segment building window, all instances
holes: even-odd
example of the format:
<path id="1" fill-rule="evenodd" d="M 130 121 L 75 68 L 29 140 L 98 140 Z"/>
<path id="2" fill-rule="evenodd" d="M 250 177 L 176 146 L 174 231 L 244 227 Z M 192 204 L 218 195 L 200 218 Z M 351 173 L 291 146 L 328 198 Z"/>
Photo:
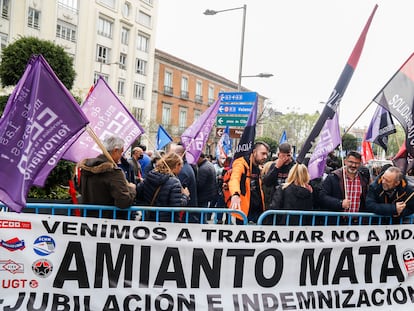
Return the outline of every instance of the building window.
<path id="1" fill-rule="evenodd" d="M 73 12 L 77 14 L 78 10 L 78 0 L 58 0 L 58 5 Z"/>
<path id="2" fill-rule="evenodd" d="M 103 36 L 105 37 L 112 38 L 113 24 L 114 23 L 110 21 L 101 17 L 99 17 L 98 22 L 98 34 Z"/>
<path id="3" fill-rule="evenodd" d="M 143 122 L 144 110 L 143 108 L 133 107 L 132 108 L 132 114 L 137 121 L 142 122 Z"/>
<path id="4" fill-rule="evenodd" d="M 194 111 L 194 121 L 196 121 L 201 115 L 202 114 L 200 110 L 196 109 Z"/>
<path id="5" fill-rule="evenodd" d="M 144 100 L 145 98 L 145 85 L 141 83 L 134 83 L 133 94 L 133 98 L 138 99 Z"/>
<path id="6" fill-rule="evenodd" d="M 215 100 L 214 95 L 214 86 L 210 85 L 209 84 L 208 93 L 208 103 L 209 105 L 213 104 Z"/>
<path id="7" fill-rule="evenodd" d="M 148 4 L 153 5 L 153 0 L 141 0 L 144 2 Z"/>
<path id="8" fill-rule="evenodd" d="M 109 63 L 110 57 L 110 49 L 106 47 L 99 45 L 97 45 L 97 50 L 96 61 L 103 63 Z"/>
<path id="9" fill-rule="evenodd" d="M 119 62 L 119 68 L 123 70 L 127 69 L 126 68 L 127 60 L 127 55 L 123 53 L 120 53 Z"/>
<path id="10" fill-rule="evenodd" d="M 121 44 L 128 45 L 129 43 L 129 32 L 130 32 L 128 28 L 122 27 L 121 30 Z"/>
<path id="11" fill-rule="evenodd" d="M 141 51 L 148 52 L 149 50 L 149 37 L 145 36 L 142 34 L 138 34 L 137 39 L 137 49 Z"/>
<path id="12" fill-rule="evenodd" d="M 66 21 L 59 20 L 57 22 L 56 35 L 59 39 L 60 38 L 73 42 L 76 42 L 76 26 L 65 22 Z"/>
<path id="13" fill-rule="evenodd" d="M 125 80 L 121 79 L 119 81 L 118 79 L 117 90 L 118 95 L 123 96 L 125 95 Z"/>
<path id="14" fill-rule="evenodd" d="M 130 4 L 126 2 L 125 2 L 122 9 L 122 14 L 124 18 L 128 18 L 130 14 Z"/>
<path id="15" fill-rule="evenodd" d="M 94 75 L 94 83 L 95 85 L 98 80 L 100 75 L 103 78 L 107 83 L 109 79 L 109 75 L 98 72 L 95 72 Z"/>
<path id="16" fill-rule="evenodd" d="M 169 95 L 173 95 L 172 79 L 172 75 L 173 76 L 171 72 L 166 71 L 165 73 L 164 80 L 164 94 Z"/>
<path id="17" fill-rule="evenodd" d="M 171 123 L 171 105 L 169 104 L 165 104 L 164 102 L 162 109 L 162 125 L 165 126 L 169 126 Z"/>
<path id="18" fill-rule="evenodd" d="M 28 13 L 28 27 L 36 29 L 40 29 L 39 23 L 40 17 L 40 11 L 36 10 L 32 8 L 29 8 Z"/>
<path id="19" fill-rule="evenodd" d="M 2 18 L 7 19 L 9 19 L 10 14 L 9 11 L 10 4 L 9 6 L 10 0 L 0 0 L 0 6 L 2 17 Z"/>
<path id="20" fill-rule="evenodd" d="M 183 99 L 187 99 L 189 98 L 188 85 L 188 77 L 182 77 L 181 80 L 181 98 Z"/>
<path id="21" fill-rule="evenodd" d="M 185 108 L 180 108 L 179 111 L 179 131 L 182 132 L 187 128 L 187 109 Z"/>
<path id="22" fill-rule="evenodd" d="M 143 75 L 146 75 L 146 71 L 147 63 L 145 60 L 139 59 L 137 57 L 136 62 L 136 73 Z"/>
<path id="23" fill-rule="evenodd" d="M 138 23 L 149 28 L 151 27 L 151 16 L 141 11 L 138 12 L 137 21 Z"/>
<path id="24" fill-rule="evenodd" d="M 202 103 L 203 99 L 202 96 L 202 83 L 201 81 L 197 81 L 196 84 L 195 97 L 195 101 L 198 103 Z"/>

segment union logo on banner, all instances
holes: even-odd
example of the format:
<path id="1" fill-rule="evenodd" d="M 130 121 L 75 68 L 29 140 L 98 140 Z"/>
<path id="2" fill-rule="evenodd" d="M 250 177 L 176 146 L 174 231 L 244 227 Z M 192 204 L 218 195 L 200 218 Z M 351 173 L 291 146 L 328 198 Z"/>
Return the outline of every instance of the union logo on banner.
<path id="1" fill-rule="evenodd" d="M 405 250 L 403 254 L 404 264 L 406 269 L 408 273 L 408 275 L 410 275 L 414 273 L 414 251 L 410 249 L 409 250 Z"/>

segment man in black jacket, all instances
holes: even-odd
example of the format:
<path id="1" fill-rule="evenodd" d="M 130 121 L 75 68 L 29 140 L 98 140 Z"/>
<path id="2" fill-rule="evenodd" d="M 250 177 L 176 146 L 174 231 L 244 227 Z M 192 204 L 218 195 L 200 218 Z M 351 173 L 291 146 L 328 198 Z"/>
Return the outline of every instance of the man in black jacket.
<path id="1" fill-rule="evenodd" d="M 377 214 L 396 217 L 401 216 L 403 217 L 413 213 L 414 209 L 414 197 L 407 200 L 413 192 L 413 189 L 409 186 L 400 169 L 392 166 L 376 178 L 374 182 L 370 184 L 366 201 L 368 210 Z"/>
<path id="2" fill-rule="evenodd" d="M 263 176 L 263 182 L 266 187 L 271 187 L 272 189 L 270 195 L 271 198 L 275 191 L 276 187 L 284 183 L 288 175 L 290 170 L 295 163 L 292 157 L 292 149 L 290 143 L 283 143 L 279 145 L 278 151 L 277 158 L 271 165 L 267 174 Z"/>
<path id="3" fill-rule="evenodd" d="M 350 151 L 345 158 L 345 166 L 334 171 L 326 177 L 326 178 L 322 183 L 322 188 L 319 195 L 319 203 L 321 208 L 325 210 L 336 211 L 359 212 L 366 211 L 365 206 L 365 202 L 369 181 L 366 175 L 362 174 L 359 169 L 361 165 L 361 154 L 355 151 Z"/>

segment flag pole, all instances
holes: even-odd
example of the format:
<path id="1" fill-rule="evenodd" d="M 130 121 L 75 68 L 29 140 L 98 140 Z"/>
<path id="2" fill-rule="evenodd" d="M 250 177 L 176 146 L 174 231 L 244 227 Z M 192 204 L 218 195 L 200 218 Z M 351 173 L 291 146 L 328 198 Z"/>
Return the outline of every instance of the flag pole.
<path id="1" fill-rule="evenodd" d="M 358 120 L 366 111 L 372 103 L 372 100 L 363 110 L 357 117 L 353 122 L 345 131 L 343 135 L 347 134 L 349 131 L 355 124 Z"/>
<path id="2" fill-rule="evenodd" d="M 86 130 L 91 137 L 95 142 L 101 149 L 103 153 L 107 158 L 110 162 L 112 162 L 115 166 L 117 165 L 110 154 L 109 153 L 99 138 L 93 130 L 88 124 L 86 127 Z"/>

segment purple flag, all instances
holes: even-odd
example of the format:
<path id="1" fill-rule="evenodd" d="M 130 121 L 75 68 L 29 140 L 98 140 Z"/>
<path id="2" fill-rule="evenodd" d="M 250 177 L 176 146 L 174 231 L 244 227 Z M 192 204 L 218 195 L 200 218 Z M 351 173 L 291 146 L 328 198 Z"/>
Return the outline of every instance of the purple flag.
<path id="1" fill-rule="evenodd" d="M 92 90 L 81 107 L 82 110 L 88 118 L 90 122 L 90 127 L 101 140 L 104 140 L 106 136 L 116 135 L 125 139 L 125 148 L 129 147 L 144 131 L 142 127 L 113 92 L 104 79 L 100 77 Z M 99 147 L 88 133 L 84 132 L 63 154 L 64 159 L 74 162 L 78 162 L 86 158 L 92 158 L 102 153 Z"/>
<path id="2" fill-rule="evenodd" d="M 258 97 L 256 93 L 256 98 L 245 127 L 239 142 L 236 148 L 235 153 L 233 160 L 243 156 L 247 156 L 251 154 L 256 134 L 257 111 L 258 109 Z"/>
<path id="3" fill-rule="evenodd" d="M 365 139 L 367 141 L 372 142 L 382 147 L 386 152 L 387 150 L 388 140 L 388 136 L 391 134 L 396 133 L 396 128 L 393 122 L 391 114 L 384 108 L 382 106 L 378 105 L 373 117 L 368 128 Z"/>
<path id="4" fill-rule="evenodd" d="M 51 157 L 74 135 L 84 128 L 88 121 L 73 97 L 59 80 L 44 58 L 40 55 L 31 58 L 23 75 L 6 105 L 5 112 L 0 120 L 0 164 L 2 168 L 0 172 L 0 201 L 13 210 L 19 212 L 23 209 L 26 203 L 26 197 L 37 175 Z"/>
<path id="5" fill-rule="evenodd" d="M 375 13 L 378 5 L 375 6 L 348 60 L 337 82 L 320 116 L 308 137 L 302 147 L 297 159 L 298 163 L 302 163 L 306 155 L 312 146 L 312 142 L 317 138 L 326 121 L 333 118 L 335 113 L 346 90 L 358 63 L 365 41 L 367 33 Z"/>
<path id="6" fill-rule="evenodd" d="M 215 121 L 220 103 L 221 98 L 218 98 L 215 103 L 208 108 L 198 119 L 194 121 L 192 125 L 184 131 L 184 132 L 181 136 L 181 140 L 186 150 L 186 159 L 189 164 L 196 164 L 199 157 L 206 143 L 210 133 Z"/>
<path id="7" fill-rule="evenodd" d="M 332 119 L 327 120 L 320 134 L 319 139 L 314 151 L 308 164 L 308 169 L 311 179 L 321 177 L 324 173 L 327 158 L 328 154 L 336 148 L 341 142 L 341 138 L 338 119 L 338 113 L 336 113 Z"/>

